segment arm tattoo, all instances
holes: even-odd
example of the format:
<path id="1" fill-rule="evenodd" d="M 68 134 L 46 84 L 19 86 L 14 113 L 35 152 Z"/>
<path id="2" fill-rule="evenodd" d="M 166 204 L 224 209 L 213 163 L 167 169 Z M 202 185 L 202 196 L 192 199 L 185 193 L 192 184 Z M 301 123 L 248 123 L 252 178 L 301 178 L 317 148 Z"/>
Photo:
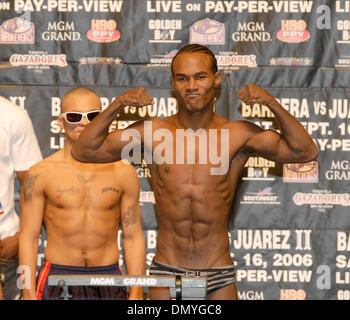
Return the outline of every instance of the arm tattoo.
<path id="1" fill-rule="evenodd" d="M 134 204 L 134 206 L 129 206 L 126 211 L 127 212 L 122 213 L 122 221 L 125 226 L 127 226 L 135 224 L 137 220 L 137 208 Z"/>
<path id="2" fill-rule="evenodd" d="M 32 194 L 34 187 L 35 180 L 36 180 L 39 175 L 39 174 L 37 175 L 28 175 L 25 179 L 23 184 L 24 200 L 27 201 L 31 201 L 32 199 Z"/>

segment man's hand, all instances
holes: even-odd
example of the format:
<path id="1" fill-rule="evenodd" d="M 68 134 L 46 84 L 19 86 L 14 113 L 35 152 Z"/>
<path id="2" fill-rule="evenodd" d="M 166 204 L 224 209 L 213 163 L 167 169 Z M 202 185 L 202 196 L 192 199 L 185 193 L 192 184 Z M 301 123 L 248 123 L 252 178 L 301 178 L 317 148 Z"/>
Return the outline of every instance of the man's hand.
<path id="1" fill-rule="evenodd" d="M 38 300 L 37 296 L 36 295 L 35 291 L 33 292 L 29 292 L 31 293 L 25 292 L 28 290 L 22 290 L 22 299 L 25 300 Z"/>
<path id="2" fill-rule="evenodd" d="M 6 260 L 11 260 L 15 258 L 18 254 L 18 241 L 19 235 L 18 233 L 13 236 L 8 237 L 1 240 L 1 259 Z"/>
<path id="3" fill-rule="evenodd" d="M 275 100 L 267 91 L 253 84 L 248 84 L 240 90 L 237 94 L 238 97 L 245 103 L 250 105 L 255 103 L 268 105 L 271 101 Z"/>
<path id="4" fill-rule="evenodd" d="M 143 287 L 130 287 L 129 290 L 128 300 L 142 300 L 144 299 L 143 294 Z"/>
<path id="5" fill-rule="evenodd" d="M 115 99 L 115 101 L 117 101 L 123 106 L 144 107 L 142 106 L 151 105 L 155 103 L 155 102 L 152 97 L 144 87 L 143 87 L 138 88 L 129 90 L 120 96 Z"/>

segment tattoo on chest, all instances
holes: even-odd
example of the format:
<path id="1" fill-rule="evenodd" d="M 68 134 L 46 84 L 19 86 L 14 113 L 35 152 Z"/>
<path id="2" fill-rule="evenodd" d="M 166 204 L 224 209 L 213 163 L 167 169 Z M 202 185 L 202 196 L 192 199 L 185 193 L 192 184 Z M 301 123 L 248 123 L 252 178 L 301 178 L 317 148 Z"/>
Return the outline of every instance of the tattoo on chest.
<path id="1" fill-rule="evenodd" d="M 129 206 L 126 211 L 122 213 L 121 218 L 124 225 L 127 226 L 135 224 L 137 220 L 137 213 L 136 206 Z"/>
<path id="2" fill-rule="evenodd" d="M 102 193 L 104 193 L 110 191 L 114 192 L 119 193 L 119 190 L 117 188 L 110 186 L 106 187 L 105 187 L 101 189 Z"/>
<path id="3" fill-rule="evenodd" d="M 96 178 L 96 174 L 91 175 L 89 178 L 85 178 L 85 177 L 79 174 L 77 174 L 77 177 L 78 181 L 84 184 L 86 184 L 90 182 L 93 182 L 95 179 Z"/>
<path id="4" fill-rule="evenodd" d="M 79 193 L 80 191 L 81 190 L 77 187 L 72 186 L 68 188 L 63 188 L 60 186 L 58 186 L 56 190 L 58 194 L 57 197 L 58 198 L 66 194 L 69 195 L 75 195 Z"/>
<path id="5" fill-rule="evenodd" d="M 28 175 L 25 179 L 23 184 L 24 200 L 27 201 L 32 200 L 32 193 L 34 189 L 34 184 L 39 175 Z"/>

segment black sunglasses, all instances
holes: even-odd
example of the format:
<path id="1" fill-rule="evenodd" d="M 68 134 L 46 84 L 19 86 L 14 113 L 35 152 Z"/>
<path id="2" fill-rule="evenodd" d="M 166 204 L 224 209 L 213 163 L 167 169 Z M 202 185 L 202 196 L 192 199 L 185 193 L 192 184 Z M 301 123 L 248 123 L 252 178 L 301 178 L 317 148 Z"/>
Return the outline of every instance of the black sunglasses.
<path id="1" fill-rule="evenodd" d="M 69 112 L 61 113 L 62 117 L 64 118 L 67 123 L 76 124 L 82 121 L 84 116 L 85 116 L 89 123 L 90 122 L 100 113 L 101 113 L 101 110 L 93 110 L 95 111 L 90 111 L 85 113 L 81 112 Z"/>

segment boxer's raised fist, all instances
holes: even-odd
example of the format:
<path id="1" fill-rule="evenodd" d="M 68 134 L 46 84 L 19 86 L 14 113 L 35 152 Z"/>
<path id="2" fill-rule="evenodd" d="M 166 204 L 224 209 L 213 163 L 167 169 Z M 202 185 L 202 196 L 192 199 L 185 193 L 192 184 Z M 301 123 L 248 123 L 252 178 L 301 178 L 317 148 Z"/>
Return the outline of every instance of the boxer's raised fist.
<path id="1" fill-rule="evenodd" d="M 266 104 L 268 105 L 274 98 L 265 90 L 258 86 L 249 83 L 238 92 L 237 95 L 244 103 L 248 104 L 252 104 L 256 103 L 261 104 Z"/>
<path id="2" fill-rule="evenodd" d="M 127 91 L 120 96 L 115 99 L 123 106 L 143 107 L 143 106 L 155 104 L 153 98 L 149 93 L 144 87 L 140 87 L 138 88 L 132 89 Z"/>

